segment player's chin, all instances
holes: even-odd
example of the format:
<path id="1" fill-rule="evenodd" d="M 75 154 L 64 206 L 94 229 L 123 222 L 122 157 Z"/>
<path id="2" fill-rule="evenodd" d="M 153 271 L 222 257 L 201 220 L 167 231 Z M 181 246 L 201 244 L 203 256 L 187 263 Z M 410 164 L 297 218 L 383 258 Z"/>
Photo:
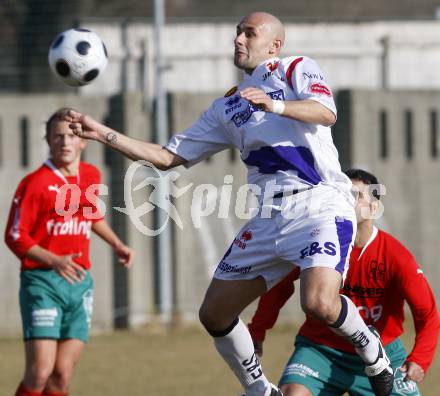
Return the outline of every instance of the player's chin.
<path id="1" fill-rule="evenodd" d="M 246 69 L 247 67 L 246 57 L 245 55 L 241 53 L 238 53 L 234 55 L 234 64 L 237 68 L 242 69 Z"/>

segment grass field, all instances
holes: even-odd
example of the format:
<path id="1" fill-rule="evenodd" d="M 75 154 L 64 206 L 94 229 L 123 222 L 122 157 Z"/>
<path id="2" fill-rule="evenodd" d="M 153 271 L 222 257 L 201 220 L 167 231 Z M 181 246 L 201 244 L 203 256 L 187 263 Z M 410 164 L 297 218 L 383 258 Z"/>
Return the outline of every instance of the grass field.
<path id="1" fill-rule="evenodd" d="M 140 396 L 235 396 L 240 394 L 240 386 L 224 363 L 217 354 L 210 338 L 198 328 L 188 328 L 167 333 L 157 330 L 147 329 L 129 332 L 116 332 L 111 334 L 92 337 L 78 365 L 70 393 L 73 396 L 117 396 L 121 395 Z M 291 355 L 293 337 L 297 330 L 290 326 L 280 326 L 271 332 L 265 344 L 265 352 L 263 360 L 263 366 L 269 379 L 276 382 L 287 359 Z M 0 340 L 0 396 L 13 396 L 17 384 L 21 377 L 23 364 L 23 349 L 21 340 Z M 440 360 L 437 356 L 426 379 L 420 387 L 424 396 L 440 396 Z M 413 336 L 409 329 L 408 336 L 404 338 L 405 344 L 409 345 Z"/>

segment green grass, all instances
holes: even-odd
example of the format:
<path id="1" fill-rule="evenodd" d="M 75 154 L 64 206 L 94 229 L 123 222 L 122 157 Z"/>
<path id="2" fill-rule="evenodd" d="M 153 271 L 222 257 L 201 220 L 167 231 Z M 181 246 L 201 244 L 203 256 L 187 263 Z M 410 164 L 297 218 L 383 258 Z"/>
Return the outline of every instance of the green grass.
<path id="1" fill-rule="evenodd" d="M 76 370 L 70 393 L 73 396 L 117 396 L 121 395 L 140 396 L 232 396 L 240 394 L 240 386 L 224 363 L 217 354 L 210 338 L 198 328 L 186 328 L 167 333 L 156 330 L 146 329 L 129 332 L 116 332 L 111 334 L 92 337 L 83 354 Z M 290 326 L 280 326 L 270 333 L 265 345 L 265 352 L 263 360 L 263 367 L 269 379 L 276 382 L 292 350 L 292 345 L 296 329 Z M 0 396 L 12 396 L 22 374 L 23 360 L 23 346 L 20 340 L 0 339 Z M 437 356 L 427 377 L 420 387 L 424 396 L 440 396 L 440 360 Z M 407 347 L 412 341 L 413 335 L 410 329 L 404 340 Z"/>

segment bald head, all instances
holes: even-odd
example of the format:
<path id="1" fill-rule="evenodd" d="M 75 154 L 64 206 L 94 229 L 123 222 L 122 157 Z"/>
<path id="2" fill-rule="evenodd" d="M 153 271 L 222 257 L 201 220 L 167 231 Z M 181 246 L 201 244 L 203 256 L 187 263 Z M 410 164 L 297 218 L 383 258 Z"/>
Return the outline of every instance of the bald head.
<path id="1" fill-rule="evenodd" d="M 268 35 L 270 35 L 272 39 L 279 40 L 281 41 L 281 45 L 283 45 L 285 40 L 285 34 L 284 27 L 282 23 L 278 18 L 273 15 L 269 13 L 263 12 L 253 12 L 242 19 L 241 23 L 246 22 L 260 27 L 260 29 L 266 30 Z"/>
<path id="2" fill-rule="evenodd" d="M 270 58 L 278 57 L 285 40 L 285 34 L 283 25 L 280 20 L 271 14 L 264 12 L 255 12 L 248 15 L 241 20 L 237 27 L 237 35 L 234 41 L 235 46 L 234 63 L 237 67 L 244 70 L 249 74 L 261 63 Z"/>

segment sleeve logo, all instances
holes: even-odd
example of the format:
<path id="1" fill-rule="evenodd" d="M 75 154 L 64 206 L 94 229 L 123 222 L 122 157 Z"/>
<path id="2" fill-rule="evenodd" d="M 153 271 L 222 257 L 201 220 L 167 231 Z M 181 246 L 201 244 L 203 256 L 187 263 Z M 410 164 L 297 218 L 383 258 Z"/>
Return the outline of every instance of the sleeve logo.
<path id="1" fill-rule="evenodd" d="M 318 83 L 315 83 L 310 86 L 310 92 L 319 95 L 325 95 L 331 97 L 332 97 L 332 93 L 330 89 L 326 86 L 322 84 Z"/>
<path id="2" fill-rule="evenodd" d="M 237 91 L 237 86 L 235 86 L 232 88 L 224 94 L 224 97 L 229 97 L 236 93 Z"/>

